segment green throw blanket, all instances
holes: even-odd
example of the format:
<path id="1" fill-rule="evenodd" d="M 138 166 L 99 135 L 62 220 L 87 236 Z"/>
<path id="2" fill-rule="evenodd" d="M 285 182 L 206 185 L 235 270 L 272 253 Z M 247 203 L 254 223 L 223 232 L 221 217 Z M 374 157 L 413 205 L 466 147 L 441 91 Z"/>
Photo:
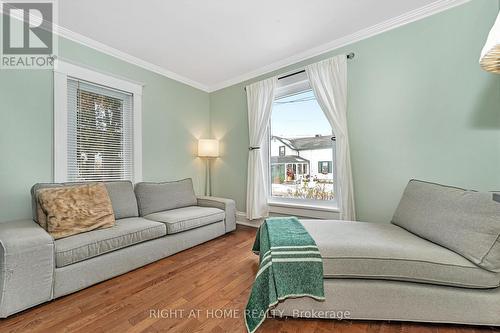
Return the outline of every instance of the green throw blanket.
<path id="1" fill-rule="evenodd" d="M 248 331 L 252 333 L 259 327 L 266 317 L 269 310 L 281 301 L 290 298 L 309 296 L 317 300 L 324 300 L 323 267 L 321 256 L 315 242 L 296 217 L 267 218 L 258 231 L 253 248 L 254 253 L 259 254 L 260 260 L 259 269 L 257 273 L 245 312 L 245 320 Z"/>

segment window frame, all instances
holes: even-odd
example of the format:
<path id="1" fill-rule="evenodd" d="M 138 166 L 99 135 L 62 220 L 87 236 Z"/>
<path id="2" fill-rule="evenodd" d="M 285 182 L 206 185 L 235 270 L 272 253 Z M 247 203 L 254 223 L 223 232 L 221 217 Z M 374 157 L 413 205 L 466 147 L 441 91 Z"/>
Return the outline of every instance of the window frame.
<path id="1" fill-rule="evenodd" d="M 333 161 L 318 161 L 318 172 L 325 174 L 322 170 L 323 170 L 324 163 L 328 164 L 327 165 L 327 170 L 326 174 L 331 173 L 333 173 Z"/>
<path id="2" fill-rule="evenodd" d="M 286 154 L 286 148 L 283 144 L 283 146 L 279 146 L 279 156 L 285 156 Z"/>
<path id="3" fill-rule="evenodd" d="M 68 96 L 68 79 L 70 78 L 95 84 L 132 94 L 132 99 L 133 143 L 133 179 L 130 180 L 134 183 L 142 181 L 142 93 L 143 85 L 123 79 L 91 69 L 56 59 L 53 73 L 54 75 L 54 110 L 53 119 L 54 123 L 53 138 L 53 152 L 54 156 L 53 173 L 53 178 L 54 182 L 64 182 L 68 181 L 68 153 L 67 149 L 68 145 L 68 130 L 67 126 L 68 122 L 68 108 L 67 104 Z"/>
<path id="4" fill-rule="evenodd" d="M 267 164 L 268 176 L 268 203 L 271 207 L 270 212 L 284 213 L 283 209 L 297 209 L 304 214 L 300 216 L 313 216 L 312 211 L 334 212 L 339 213 L 338 202 L 335 196 L 338 194 L 337 181 L 337 175 L 333 172 L 334 192 L 334 200 L 319 200 L 288 198 L 272 197 L 271 155 L 271 145 L 272 127 L 271 125 L 272 117 L 270 117 L 266 135 L 267 161 L 263 161 Z M 303 92 L 312 90 L 306 72 L 302 72 L 284 78 L 279 80 L 275 92 L 274 100 L 297 94 Z M 336 164 L 336 145 L 333 145 L 331 166 L 332 172 Z M 332 128 L 332 135 L 334 135 Z"/>

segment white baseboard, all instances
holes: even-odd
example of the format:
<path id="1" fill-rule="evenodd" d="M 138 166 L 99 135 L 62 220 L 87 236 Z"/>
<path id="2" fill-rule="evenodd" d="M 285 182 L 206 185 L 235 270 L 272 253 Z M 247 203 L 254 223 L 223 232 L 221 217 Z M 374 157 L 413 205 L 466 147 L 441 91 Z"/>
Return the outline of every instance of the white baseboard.
<path id="1" fill-rule="evenodd" d="M 263 220 L 264 219 L 251 220 L 247 219 L 246 214 L 245 212 L 236 211 L 236 223 L 238 224 L 252 227 L 257 228 L 262 224 Z"/>

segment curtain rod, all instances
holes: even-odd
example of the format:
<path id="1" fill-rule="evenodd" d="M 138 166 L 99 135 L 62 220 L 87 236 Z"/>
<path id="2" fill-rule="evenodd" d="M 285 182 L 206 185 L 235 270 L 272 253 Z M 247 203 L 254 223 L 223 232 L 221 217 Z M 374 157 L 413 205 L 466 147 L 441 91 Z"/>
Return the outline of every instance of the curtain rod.
<path id="1" fill-rule="evenodd" d="M 305 72 L 305 69 L 304 69 L 288 74 L 278 77 L 278 80 L 284 79 L 295 75 L 300 74 Z M 349 60 L 354 59 L 355 55 L 356 54 L 352 52 L 348 54 L 347 53 L 346 58 Z M 246 92 L 246 87 L 244 89 Z"/>
<path id="2" fill-rule="evenodd" d="M 288 74 L 286 74 L 280 77 L 278 77 L 278 80 L 284 79 L 295 75 L 300 74 L 305 72 L 305 69 L 304 69 Z M 353 59 L 355 56 L 356 55 L 352 52 L 348 54 L 347 53 L 346 58 L 349 60 Z"/>

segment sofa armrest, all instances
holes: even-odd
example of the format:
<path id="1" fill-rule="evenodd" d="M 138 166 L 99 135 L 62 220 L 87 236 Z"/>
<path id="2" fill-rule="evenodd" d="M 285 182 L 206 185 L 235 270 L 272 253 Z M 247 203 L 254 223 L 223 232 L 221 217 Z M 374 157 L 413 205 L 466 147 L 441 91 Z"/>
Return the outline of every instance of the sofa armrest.
<path id="1" fill-rule="evenodd" d="M 227 233 L 236 229 L 236 210 L 235 201 L 231 199 L 220 198 L 216 197 L 206 196 L 202 196 L 197 198 L 198 206 L 219 208 L 225 211 L 225 229 Z"/>
<path id="2" fill-rule="evenodd" d="M 12 314 L 52 299 L 52 290 L 54 266 L 54 243 L 52 238 L 48 233 L 32 220 L 20 220 L 0 223 L 0 317 L 6 317 Z"/>

